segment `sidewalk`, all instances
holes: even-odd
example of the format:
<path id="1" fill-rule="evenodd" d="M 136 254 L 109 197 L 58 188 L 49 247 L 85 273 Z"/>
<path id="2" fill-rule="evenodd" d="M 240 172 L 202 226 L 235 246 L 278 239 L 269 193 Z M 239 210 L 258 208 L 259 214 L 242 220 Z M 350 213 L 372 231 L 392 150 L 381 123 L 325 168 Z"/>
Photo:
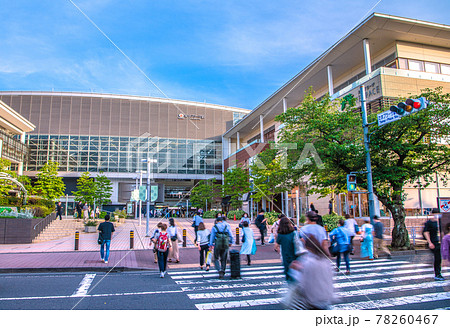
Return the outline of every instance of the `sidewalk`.
<path id="1" fill-rule="evenodd" d="M 41 243 L 0 245 L 0 273 L 25 272 L 68 271 L 97 271 L 152 270 L 158 270 L 157 263 L 154 263 L 154 257 L 149 245 L 151 237 L 146 237 L 146 224 L 144 219 L 139 227 L 139 220 L 127 220 L 126 222 L 117 226 L 112 239 L 109 260 L 107 264 L 101 262 L 97 240 L 98 234 L 80 232 L 79 239 L 79 250 L 75 251 L 75 235 Z M 187 234 L 187 247 L 182 247 L 182 242 L 179 243 L 180 255 L 180 263 L 169 263 L 169 269 L 184 268 L 199 268 L 199 250 L 193 245 L 194 232 L 188 221 L 176 220 L 180 233 L 186 228 Z M 265 246 L 258 246 L 258 251 L 252 258 L 252 264 L 281 263 L 280 256 L 273 249 L 273 245 L 269 244 Z M 134 230 L 134 249 L 130 249 L 130 230 Z M 159 220 L 151 220 L 149 226 L 150 235 Z M 239 222 L 229 221 L 234 233 Z M 231 249 L 240 249 L 240 245 L 233 245 Z M 207 228 L 212 228 L 212 221 L 207 223 Z"/>
<path id="2" fill-rule="evenodd" d="M 0 245 L 0 273 L 27 272 L 70 271 L 104 271 L 102 272 L 133 270 L 159 270 L 154 260 L 153 252 L 149 245 L 151 237 L 146 237 L 146 224 L 144 219 L 140 226 L 138 220 L 127 220 L 126 222 L 117 226 L 111 244 L 109 263 L 105 264 L 100 261 L 99 246 L 97 242 L 98 233 L 80 233 L 79 250 L 75 250 L 75 235 L 41 243 Z M 187 247 L 182 247 L 182 242 L 179 243 L 180 255 L 180 263 L 169 263 L 169 270 L 180 268 L 199 268 L 199 251 L 193 244 L 194 232 L 189 221 L 175 219 L 180 235 L 185 228 L 187 235 Z M 257 240 L 257 252 L 252 257 L 252 265 L 281 263 L 280 255 L 274 251 L 273 243 L 260 246 L 259 233 L 254 232 Z M 149 224 L 150 236 L 159 219 L 152 219 Z M 393 252 L 393 256 L 415 254 L 416 251 Z M 134 248 L 130 249 L 130 230 L 134 230 Z M 234 234 L 239 221 L 228 221 Z M 213 221 L 205 221 L 207 229 L 212 229 Z M 358 258 L 359 247 L 356 247 L 357 251 L 353 258 Z M 233 245 L 231 249 L 240 249 L 240 245 Z M 243 255 L 241 256 L 242 265 L 246 262 Z"/>

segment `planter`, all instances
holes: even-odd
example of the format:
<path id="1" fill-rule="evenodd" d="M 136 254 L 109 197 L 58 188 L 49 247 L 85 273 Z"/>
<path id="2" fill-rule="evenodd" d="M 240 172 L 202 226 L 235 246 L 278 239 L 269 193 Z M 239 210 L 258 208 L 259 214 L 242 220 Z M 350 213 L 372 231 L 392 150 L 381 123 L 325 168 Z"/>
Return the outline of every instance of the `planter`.
<path id="1" fill-rule="evenodd" d="M 87 226 L 86 224 L 84 232 L 85 231 L 87 233 L 95 233 L 97 230 L 97 226 Z"/>
<path id="2" fill-rule="evenodd" d="M 0 244 L 22 244 L 31 243 L 34 238 L 36 238 L 39 233 L 54 220 L 56 219 L 56 213 L 53 213 L 45 218 L 39 219 L 9 218 L 0 218 Z"/>

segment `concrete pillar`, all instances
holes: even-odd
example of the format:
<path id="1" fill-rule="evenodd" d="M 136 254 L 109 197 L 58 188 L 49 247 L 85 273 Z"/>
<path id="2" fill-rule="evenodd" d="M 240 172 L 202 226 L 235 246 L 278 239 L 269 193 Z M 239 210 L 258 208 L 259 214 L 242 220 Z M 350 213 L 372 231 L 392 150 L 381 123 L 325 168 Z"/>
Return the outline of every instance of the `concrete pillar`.
<path id="1" fill-rule="evenodd" d="M 287 111 L 287 107 L 288 109 L 287 104 L 287 99 L 285 98 L 283 98 L 283 110 L 285 114 Z"/>
<path id="2" fill-rule="evenodd" d="M 327 67 L 328 86 L 329 94 L 330 96 L 334 94 L 333 76 L 332 75 L 332 68 L 329 64 Z"/>
<path id="3" fill-rule="evenodd" d="M 263 119 L 263 115 L 260 115 L 260 138 L 261 142 L 264 142 L 264 128 Z"/>
<path id="4" fill-rule="evenodd" d="M 238 131 L 236 135 L 237 139 L 237 144 L 236 151 L 237 151 L 241 148 L 240 145 L 240 134 Z"/>
<path id="5" fill-rule="evenodd" d="M 366 74 L 370 74 L 372 71 L 371 64 L 371 60 L 369 43 L 368 39 L 363 39 L 363 46 L 364 52 L 365 64 Z"/>

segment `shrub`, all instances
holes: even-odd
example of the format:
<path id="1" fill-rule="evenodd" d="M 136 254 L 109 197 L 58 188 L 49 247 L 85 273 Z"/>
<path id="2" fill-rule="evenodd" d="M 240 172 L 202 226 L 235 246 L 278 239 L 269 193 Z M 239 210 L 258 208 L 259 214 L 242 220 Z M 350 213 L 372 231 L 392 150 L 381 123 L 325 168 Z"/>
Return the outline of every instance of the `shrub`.
<path id="1" fill-rule="evenodd" d="M 104 219 L 107 213 L 108 212 L 102 211 L 101 211 L 99 215 L 100 220 L 101 219 Z"/>
<path id="2" fill-rule="evenodd" d="M 215 218 L 217 213 L 221 213 L 221 211 L 213 210 L 209 211 L 205 211 L 203 215 L 203 218 Z"/>
<path id="3" fill-rule="evenodd" d="M 85 224 L 85 226 L 97 226 L 97 224 L 98 224 L 96 220 L 88 220 Z"/>
<path id="4" fill-rule="evenodd" d="M 28 208 L 32 210 L 34 217 L 39 218 L 44 218 L 52 213 L 54 209 L 53 208 L 49 208 L 45 206 L 39 205 L 28 205 L 24 208 Z"/>
<path id="5" fill-rule="evenodd" d="M 232 210 L 234 211 L 229 211 L 227 214 L 227 218 L 230 219 L 234 219 L 234 215 L 236 215 L 236 219 L 239 220 L 241 219 L 245 212 L 242 210 Z"/>
<path id="6" fill-rule="evenodd" d="M 327 214 L 323 216 L 322 217 L 323 222 L 325 229 L 329 232 L 338 227 L 338 222 L 339 220 L 344 218 L 344 217 L 334 213 L 332 214 Z"/>
<path id="7" fill-rule="evenodd" d="M 276 212 L 272 211 L 274 212 L 266 212 L 264 215 L 265 218 L 267 218 L 267 224 L 269 225 L 273 225 L 278 219 L 278 215 L 281 213 Z"/>

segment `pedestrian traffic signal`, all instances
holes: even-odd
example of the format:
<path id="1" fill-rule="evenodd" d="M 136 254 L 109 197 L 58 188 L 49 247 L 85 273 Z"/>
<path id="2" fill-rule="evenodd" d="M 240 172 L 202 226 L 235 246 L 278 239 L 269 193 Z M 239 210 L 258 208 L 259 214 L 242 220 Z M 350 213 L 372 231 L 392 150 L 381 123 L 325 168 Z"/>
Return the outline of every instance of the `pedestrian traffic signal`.
<path id="1" fill-rule="evenodd" d="M 410 114 L 418 111 L 427 107 L 428 103 L 428 102 L 425 97 L 421 97 L 417 99 L 408 99 L 404 102 L 399 102 L 396 106 L 394 105 L 390 107 L 390 111 L 391 111 L 401 116 Z"/>
<path id="2" fill-rule="evenodd" d="M 348 174 L 347 177 L 347 190 L 350 191 L 356 191 L 357 186 L 356 175 L 354 174 Z"/>

